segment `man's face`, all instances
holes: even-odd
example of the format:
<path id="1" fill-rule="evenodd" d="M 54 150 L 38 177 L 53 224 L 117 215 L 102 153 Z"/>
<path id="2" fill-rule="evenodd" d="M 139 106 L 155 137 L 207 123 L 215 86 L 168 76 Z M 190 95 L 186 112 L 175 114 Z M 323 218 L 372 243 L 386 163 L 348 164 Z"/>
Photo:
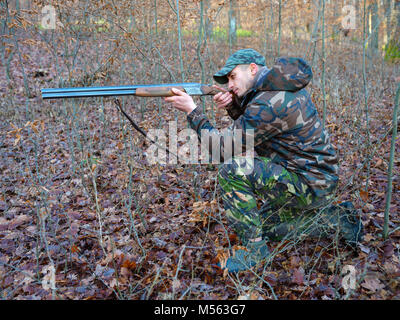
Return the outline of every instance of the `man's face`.
<path id="1" fill-rule="evenodd" d="M 228 79 L 228 87 L 230 91 L 231 91 L 239 97 L 242 97 L 246 91 L 252 87 L 254 81 L 255 75 L 258 69 L 254 63 L 249 65 L 238 65 L 227 75 Z"/>

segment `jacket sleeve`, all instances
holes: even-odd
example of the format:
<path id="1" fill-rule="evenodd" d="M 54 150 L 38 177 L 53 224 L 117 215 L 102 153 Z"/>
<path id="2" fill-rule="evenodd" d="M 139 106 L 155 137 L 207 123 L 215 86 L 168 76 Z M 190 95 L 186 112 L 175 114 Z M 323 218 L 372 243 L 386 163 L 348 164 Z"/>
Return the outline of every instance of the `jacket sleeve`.
<path id="1" fill-rule="evenodd" d="M 233 100 L 226 108 L 226 110 L 229 116 L 234 120 L 238 119 L 243 113 L 244 111 L 241 107 L 241 105 L 239 100 L 234 94 L 233 99 Z"/>
<path id="2" fill-rule="evenodd" d="M 192 129 L 195 130 L 201 143 L 202 157 L 207 156 L 207 150 L 210 157 L 211 157 L 211 161 L 206 162 L 219 163 L 226 161 L 234 155 L 246 152 L 246 146 L 243 142 L 246 142 L 246 137 L 242 134 L 242 130 L 234 130 L 239 129 L 237 125 L 238 120 L 235 120 L 233 125 L 229 128 L 224 129 L 220 131 L 212 126 L 206 115 L 202 113 L 202 108 L 199 106 L 188 115 L 187 119 Z"/>
<path id="3" fill-rule="evenodd" d="M 254 153 L 254 147 L 266 139 L 278 134 L 279 131 L 268 123 L 259 115 L 265 112 L 269 107 L 263 104 L 250 104 L 242 114 L 236 119 L 231 127 L 220 131 L 212 126 L 205 114 L 203 114 L 201 107 L 198 107 L 189 114 L 187 118 L 191 128 L 195 130 L 201 142 L 202 148 L 204 147 L 212 157 L 212 160 L 218 160 L 222 162 L 227 160 L 233 156 L 238 154 L 242 154 L 248 151 Z"/>

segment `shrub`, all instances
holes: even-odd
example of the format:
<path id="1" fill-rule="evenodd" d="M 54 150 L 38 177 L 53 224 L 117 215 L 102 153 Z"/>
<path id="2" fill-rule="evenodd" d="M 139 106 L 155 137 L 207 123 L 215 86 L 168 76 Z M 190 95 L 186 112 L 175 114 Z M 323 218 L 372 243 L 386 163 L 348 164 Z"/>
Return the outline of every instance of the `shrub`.
<path id="1" fill-rule="evenodd" d="M 237 29 L 236 34 L 238 38 L 241 37 L 251 37 L 253 34 L 253 32 L 249 30 L 241 29 Z"/>
<path id="2" fill-rule="evenodd" d="M 396 41 L 392 39 L 384 46 L 385 57 L 385 61 L 395 62 L 399 62 L 400 60 L 400 43 L 396 43 Z"/>

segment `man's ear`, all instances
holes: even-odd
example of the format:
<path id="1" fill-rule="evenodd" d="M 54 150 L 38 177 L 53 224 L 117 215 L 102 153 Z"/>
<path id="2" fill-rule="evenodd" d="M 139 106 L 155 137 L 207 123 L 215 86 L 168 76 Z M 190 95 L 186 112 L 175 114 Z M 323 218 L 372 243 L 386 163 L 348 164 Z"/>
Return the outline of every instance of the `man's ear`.
<path id="1" fill-rule="evenodd" d="M 258 70 L 258 65 L 254 63 L 250 63 L 250 71 L 253 76 L 255 76 L 257 74 Z"/>

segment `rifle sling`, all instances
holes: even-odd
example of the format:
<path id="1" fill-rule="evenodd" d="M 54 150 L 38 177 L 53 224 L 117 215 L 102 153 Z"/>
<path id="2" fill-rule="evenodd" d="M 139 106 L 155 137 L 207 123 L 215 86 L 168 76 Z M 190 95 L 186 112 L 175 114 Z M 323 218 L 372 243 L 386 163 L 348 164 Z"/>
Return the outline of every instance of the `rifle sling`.
<path id="1" fill-rule="evenodd" d="M 161 148 L 163 148 L 169 153 L 167 154 L 171 154 L 176 157 L 178 156 L 171 152 L 170 152 L 168 148 L 160 146 L 159 144 L 150 138 L 148 137 L 147 133 L 138 126 L 132 119 L 124 110 L 122 107 L 120 102 L 119 99 L 114 99 L 114 103 L 118 106 L 119 109 L 122 113 L 128 120 L 135 129 L 154 144 Z"/>

